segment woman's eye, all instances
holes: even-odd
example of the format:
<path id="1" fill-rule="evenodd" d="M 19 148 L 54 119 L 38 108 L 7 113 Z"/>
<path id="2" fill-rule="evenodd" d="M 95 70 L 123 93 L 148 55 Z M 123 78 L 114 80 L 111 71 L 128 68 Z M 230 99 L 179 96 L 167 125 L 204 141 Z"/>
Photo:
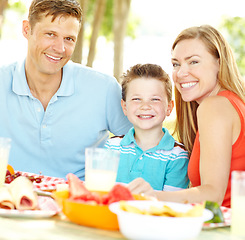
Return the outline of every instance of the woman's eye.
<path id="1" fill-rule="evenodd" d="M 173 68 L 174 67 L 178 67 L 180 65 L 177 63 L 172 63 Z"/>
<path id="2" fill-rule="evenodd" d="M 197 64 L 199 62 L 197 61 L 193 61 L 195 60 L 191 61 L 191 65 Z"/>

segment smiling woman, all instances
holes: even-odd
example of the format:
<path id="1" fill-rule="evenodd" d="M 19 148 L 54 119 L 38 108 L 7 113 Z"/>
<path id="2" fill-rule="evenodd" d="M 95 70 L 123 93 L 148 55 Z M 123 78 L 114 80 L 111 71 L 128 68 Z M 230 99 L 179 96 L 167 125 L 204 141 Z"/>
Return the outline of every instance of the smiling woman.
<path id="1" fill-rule="evenodd" d="M 181 95 L 183 101 L 188 102 L 195 100 L 198 104 L 206 97 L 212 95 L 215 90 L 219 90 L 220 86 L 216 80 L 219 69 L 219 59 L 215 59 L 206 49 L 206 47 L 201 40 L 192 39 L 183 40 L 178 43 L 174 49 L 172 56 L 173 72 L 173 80 L 178 91 Z"/>
<path id="2" fill-rule="evenodd" d="M 191 157 L 190 158 L 188 169 L 188 175 L 193 187 L 187 190 L 177 191 L 173 193 L 161 191 L 154 193 L 162 200 L 185 202 L 202 202 L 207 200 L 216 202 L 230 208 L 231 180 L 231 172 L 235 170 L 245 170 L 245 149 L 241 147 L 245 144 L 245 88 L 244 81 L 240 75 L 230 47 L 221 34 L 214 28 L 208 25 L 198 27 L 193 27 L 183 30 L 177 37 L 172 46 L 173 79 L 175 84 L 175 96 L 177 121 L 175 130 L 179 139 L 186 147 Z M 134 189 L 134 193 L 141 192 L 150 192 L 149 186 L 141 179 L 137 179 L 129 184 L 130 189 Z"/>

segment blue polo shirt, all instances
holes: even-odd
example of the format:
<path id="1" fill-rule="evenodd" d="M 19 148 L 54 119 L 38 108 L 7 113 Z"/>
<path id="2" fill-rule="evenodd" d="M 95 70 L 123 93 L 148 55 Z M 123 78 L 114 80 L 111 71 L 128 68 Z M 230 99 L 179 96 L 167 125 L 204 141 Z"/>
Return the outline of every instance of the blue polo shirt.
<path id="1" fill-rule="evenodd" d="M 62 81 L 60 87 L 50 101 L 45 112 L 40 101 L 32 96 L 26 80 L 24 67 L 25 61 L 5 66 L 1 66 L 0 71 L 0 137 L 8 137 L 12 139 L 12 145 L 9 158 L 9 163 L 17 170 L 38 173 L 40 172 L 45 175 L 65 178 L 67 173 L 73 173 L 83 180 L 85 165 L 84 152 L 85 148 L 91 146 L 107 129 L 116 135 L 121 134 L 125 134 L 132 126 L 124 115 L 120 105 L 121 97 L 121 88 L 115 78 L 75 63 L 70 61 L 64 66 Z"/>
<path id="2" fill-rule="evenodd" d="M 164 135 L 158 145 L 148 150 L 144 151 L 138 146 L 134 138 L 134 127 L 122 138 L 117 137 L 109 139 L 105 145 L 106 148 L 110 148 L 114 150 L 120 151 L 120 159 L 117 176 L 117 182 L 129 183 L 136 178 L 141 177 L 151 185 L 154 190 L 159 190 L 172 191 L 187 188 L 189 182 L 187 174 L 187 169 L 189 160 L 188 156 L 188 152 L 183 149 L 183 146 L 175 141 L 166 128 L 163 128 Z"/>

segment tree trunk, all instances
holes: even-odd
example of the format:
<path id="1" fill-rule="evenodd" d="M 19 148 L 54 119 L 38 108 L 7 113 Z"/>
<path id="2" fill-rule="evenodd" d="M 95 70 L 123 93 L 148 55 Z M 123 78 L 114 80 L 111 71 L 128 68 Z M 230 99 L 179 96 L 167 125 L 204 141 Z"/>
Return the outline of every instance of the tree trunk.
<path id="1" fill-rule="evenodd" d="M 72 56 L 72 60 L 77 63 L 82 63 L 82 53 L 83 47 L 84 29 L 84 25 L 86 17 L 87 5 L 87 0 L 79 0 L 79 2 L 81 6 L 83 12 L 81 26 L 78 36 L 77 42 L 76 45 L 74 52 Z"/>
<path id="2" fill-rule="evenodd" d="M 2 30 L 4 15 L 4 10 L 7 8 L 8 4 L 8 0 L 0 0 L 0 39 L 1 37 Z"/>
<path id="3" fill-rule="evenodd" d="M 129 13 L 131 0 L 114 0 L 114 30 L 113 28 L 114 34 L 114 75 L 118 81 L 120 81 L 119 80 L 123 73 L 123 61 L 124 37 L 126 33 L 127 22 Z"/>
<path id="4" fill-rule="evenodd" d="M 96 5 L 96 11 L 95 11 L 92 31 L 92 35 L 91 35 L 89 51 L 87 62 L 87 66 L 92 67 L 95 56 L 96 50 L 96 44 L 100 28 L 103 18 L 105 10 L 106 4 L 106 0 L 97 0 Z"/>

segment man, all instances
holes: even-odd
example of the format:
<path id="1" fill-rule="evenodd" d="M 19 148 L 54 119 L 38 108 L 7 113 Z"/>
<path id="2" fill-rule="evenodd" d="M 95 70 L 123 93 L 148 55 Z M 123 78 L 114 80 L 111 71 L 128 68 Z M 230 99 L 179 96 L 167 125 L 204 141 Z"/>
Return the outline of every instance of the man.
<path id="1" fill-rule="evenodd" d="M 85 148 L 91 146 L 108 130 L 116 135 L 125 134 L 131 126 L 121 109 L 121 89 L 115 78 L 105 75 L 94 70 L 69 61 L 74 50 L 80 26 L 82 12 L 79 4 L 74 0 L 33 0 L 30 6 L 28 20 L 23 21 L 23 34 L 28 42 L 28 49 L 26 59 L 21 63 L 15 63 L 0 68 L 0 136 L 12 138 L 12 145 L 9 159 L 9 163 L 16 170 L 24 171 L 65 178 L 66 174 L 71 172 L 77 175 L 80 179 L 84 179 L 85 160 L 84 155 Z"/>

